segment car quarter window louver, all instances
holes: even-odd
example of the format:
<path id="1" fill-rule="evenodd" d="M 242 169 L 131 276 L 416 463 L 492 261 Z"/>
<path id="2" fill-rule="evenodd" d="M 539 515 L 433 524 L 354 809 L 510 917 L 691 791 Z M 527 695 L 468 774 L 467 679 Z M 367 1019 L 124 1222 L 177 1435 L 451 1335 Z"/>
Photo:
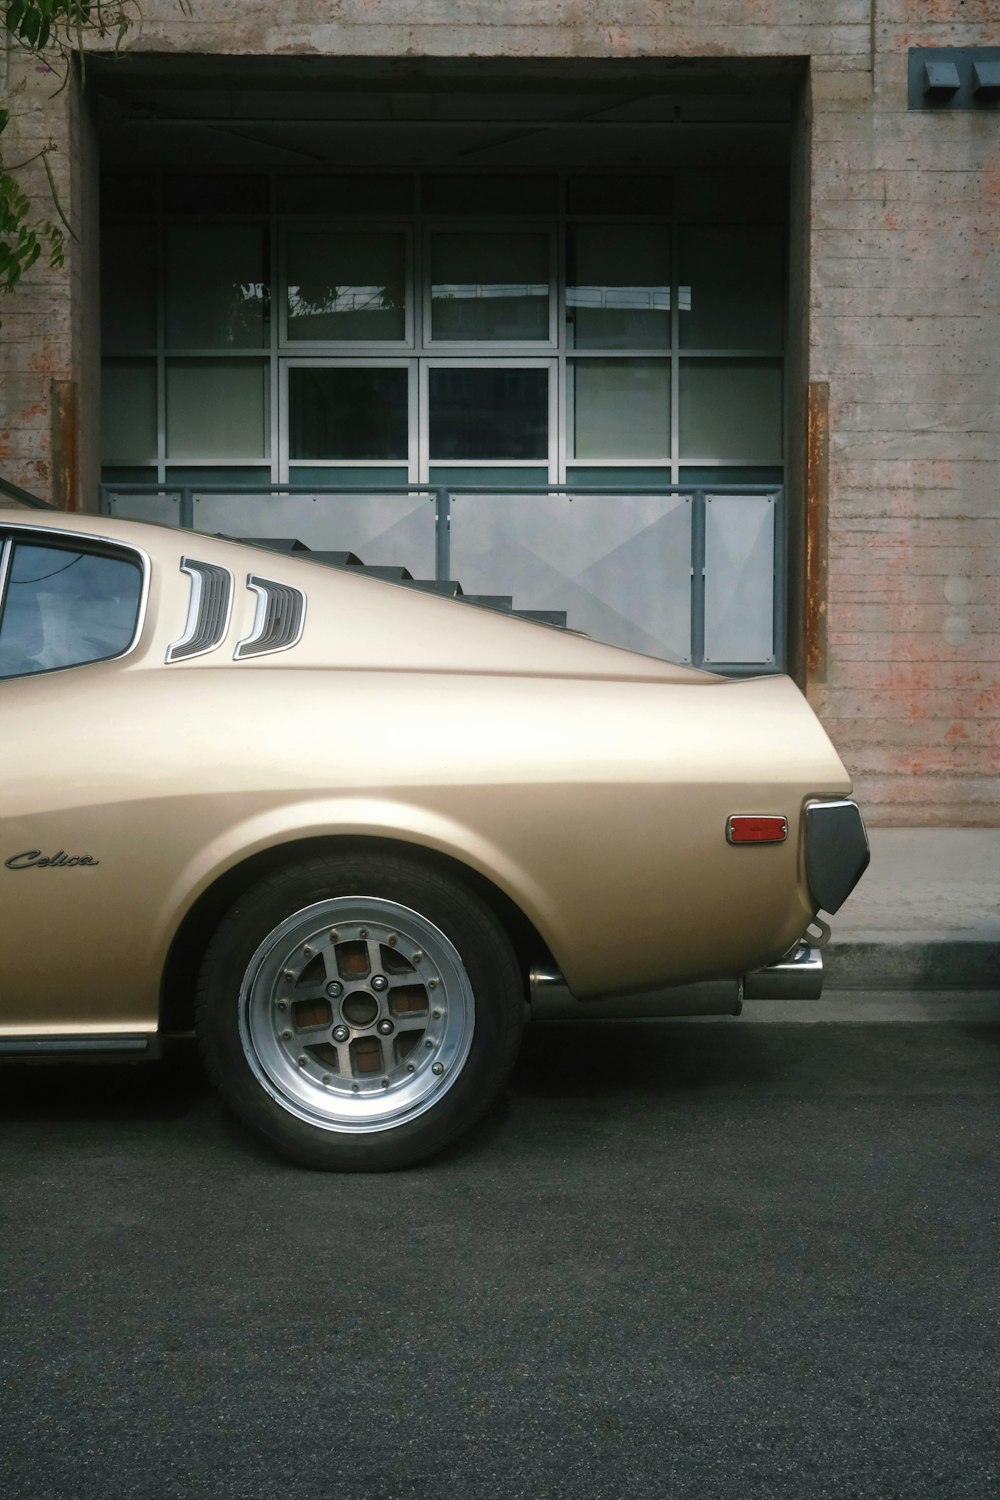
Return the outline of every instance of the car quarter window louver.
<path id="1" fill-rule="evenodd" d="M 234 651 L 234 659 L 240 660 L 286 650 L 295 645 L 301 637 L 305 620 L 306 598 L 302 591 L 294 587 L 252 574 L 247 577 L 247 586 L 257 594 L 257 605 L 251 633 L 239 642 Z"/>
<path id="2" fill-rule="evenodd" d="M 229 570 L 224 567 L 183 557 L 180 564 L 180 570 L 190 576 L 191 588 L 186 625 L 183 635 L 167 649 L 165 660 L 169 663 L 185 660 L 215 650 L 223 641 L 228 631 L 233 603 L 234 579 Z"/>

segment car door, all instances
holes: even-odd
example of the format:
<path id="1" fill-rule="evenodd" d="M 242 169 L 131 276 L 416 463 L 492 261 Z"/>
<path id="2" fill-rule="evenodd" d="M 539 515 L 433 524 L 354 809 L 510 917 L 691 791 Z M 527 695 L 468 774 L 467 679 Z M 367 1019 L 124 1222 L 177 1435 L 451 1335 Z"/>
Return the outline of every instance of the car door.
<path id="1" fill-rule="evenodd" d="M 138 551 L 56 528 L 10 526 L 0 533 L 0 897 L 3 933 L 0 945 L 0 1035 L 90 1031 L 115 1022 L 106 999 L 115 989 L 108 981 L 111 892 L 102 844 L 102 796 L 107 802 L 108 761 L 120 691 L 121 664 L 140 636 L 149 565 Z"/>

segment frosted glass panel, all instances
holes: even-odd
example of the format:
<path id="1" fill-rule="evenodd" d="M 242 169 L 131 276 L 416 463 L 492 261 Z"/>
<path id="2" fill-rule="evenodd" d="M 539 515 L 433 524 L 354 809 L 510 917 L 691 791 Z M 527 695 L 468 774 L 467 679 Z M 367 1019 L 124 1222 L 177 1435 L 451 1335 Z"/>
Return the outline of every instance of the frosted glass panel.
<path id="1" fill-rule="evenodd" d="M 151 361 L 111 361 L 104 364 L 102 372 L 102 458 L 106 464 L 119 466 L 155 463 L 157 455 L 156 378 L 155 362 Z"/>
<path id="2" fill-rule="evenodd" d="M 406 241 L 403 232 L 369 231 L 333 231 L 289 234 L 287 257 L 287 330 L 289 341 L 301 340 L 399 342 L 406 338 Z"/>
<path id="3" fill-rule="evenodd" d="M 773 615 L 774 611 L 775 501 L 767 497 L 743 496 L 707 496 L 705 505 L 706 527 L 705 580 L 705 662 L 742 664 L 769 663 L 774 659 Z"/>
<path id="4" fill-rule="evenodd" d="M 168 525 L 180 525 L 180 497 L 175 493 L 151 495 L 133 495 L 122 493 L 108 496 L 108 509 L 110 515 Z"/>
<path id="5" fill-rule="evenodd" d="M 266 344 L 268 289 L 265 277 L 264 231 L 257 225 L 172 225 L 166 232 L 166 340 L 168 349 L 261 348 Z"/>
<path id="6" fill-rule="evenodd" d="M 470 342 L 489 341 L 547 341 L 549 337 L 549 237 L 546 233 L 440 232 L 431 236 L 432 335 L 435 340 Z"/>
<path id="7" fill-rule="evenodd" d="M 689 291 L 680 301 L 680 337 L 682 347 L 702 349 L 781 349 L 783 340 L 783 232 L 776 228 L 742 228 L 688 227 L 680 231 L 679 283 Z"/>
<path id="8" fill-rule="evenodd" d="M 157 339 L 156 298 L 156 242 L 153 229 L 143 226 L 109 226 L 103 237 L 101 251 L 101 316 L 103 344 L 106 352 L 125 351 L 155 348 Z"/>
<path id="9" fill-rule="evenodd" d="M 670 459 L 670 361 L 593 359 L 569 362 L 567 375 L 570 412 L 570 456 L 579 459 Z"/>
<path id="10" fill-rule="evenodd" d="M 167 455 L 171 461 L 253 461 L 269 456 L 268 373 L 262 360 L 174 360 L 166 366 L 166 421 Z"/>
<path id="11" fill-rule="evenodd" d="M 566 301 L 567 341 L 570 348 L 667 348 L 670 341 L 670 261 L 668 228 L 657 226 L 587 225 L 569 229 Z"/>
<path id="12" fill-rule="evenodd" d="M 602 641 L 676 661 L 690 660 L 691 501 L 682 497 L 614 497 L 578 493 L 571 501 L 562 496 L 496 496 L 454 497 L 451 514 L 452 575 L 461 580 L 465 592 L 513 595 L 516 608 L 566 610 L 568 625 Z"/>
<path id="13" fill-rule="evenodd" d="M 782 460 L 782 377 L 780 364 L 757 361 L 704 360 L 682 362 L 680 374 L 679 435 L 681 460 L 709 460 L 745 464 L 780 464 Z"/>

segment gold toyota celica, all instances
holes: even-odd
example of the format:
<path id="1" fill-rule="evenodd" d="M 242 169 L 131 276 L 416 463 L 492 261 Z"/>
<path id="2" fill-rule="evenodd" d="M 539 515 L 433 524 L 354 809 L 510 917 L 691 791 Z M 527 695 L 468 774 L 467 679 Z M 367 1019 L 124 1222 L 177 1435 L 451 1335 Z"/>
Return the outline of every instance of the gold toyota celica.
<path id="1" fill-rule="evenodd" d="M 836 911 L 868 863 L 867 840 L 844 767 L 796 686 L 782 675 L 735 681 L 599 644 L 578 635 L 249 545 L 136 522 L 23 512 L 0 522 L 0 712 L 2 716 L 0 1053 L 156 1055 L 164 1036 L 195 1030 L 209 1072 L 223 1098 L 244 1123 L 289 1158 L 320 1168 L 372 1170 L 412 1164 L 454 1139 L 495 1099 L 513 1065 L 526 1013 L 626 1015 L 739 1008 L 742 998 L 818 995 L 822 977 L 823 910 Z"/>

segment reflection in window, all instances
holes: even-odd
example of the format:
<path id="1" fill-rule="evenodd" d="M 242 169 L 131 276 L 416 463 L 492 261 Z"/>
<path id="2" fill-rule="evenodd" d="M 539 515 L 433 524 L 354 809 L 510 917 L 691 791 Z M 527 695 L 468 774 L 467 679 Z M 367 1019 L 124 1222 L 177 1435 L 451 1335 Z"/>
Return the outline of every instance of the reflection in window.
<path id="1" fill-rule="evenodd" d="M 406 270 L 406 241 L 402 232 L 364 231 L 323 231 L 288 235 L 287 337 L 293 341 L 402 342 L 406 334 L 405 280 Z"/>
<path id="2" fill-rule="evenodd" d="M 18 545 L 14 548 L 0 625 L 0 677 L 22 676 L 118 656 L 129 647 L 135 630 L 142 587 L 142 572 L 135 563 L 118 558 L 49 547 Z"/>
<path id="3" fill-rule="evenodd" d="M 669 348 L 670 341 L 671 288 L 670 283 L 669 230 L 664 226 L 581 225 L 568 230 L 566 308 L 569 347 L 586 348 Z"/>
<path id="4" fill-rule="evenodd" d="M 547 341 L 549 334 L 549 239 L 546 233 L 456 232 L 435 232 L 431 240 L 432 337 L 437 341 Z"/>
<path id="5" fill-rule="evenodd" d="M 289 370 L 289 453 L 292 460 L 379 460 L 406 459 L 408 454 L 409 375 L 405 368 L 358 367 L 322 368 L 295 367 Z"/>
<path id="6" fill-rule="evenodd" d="M 166 341 L 169 349 L 258 348 L 265 346 L 269 302 L 269 286 L 266 272 L 263 229 L 256 225 L 175 225 L 168 227 L 166 243 Z"/>

